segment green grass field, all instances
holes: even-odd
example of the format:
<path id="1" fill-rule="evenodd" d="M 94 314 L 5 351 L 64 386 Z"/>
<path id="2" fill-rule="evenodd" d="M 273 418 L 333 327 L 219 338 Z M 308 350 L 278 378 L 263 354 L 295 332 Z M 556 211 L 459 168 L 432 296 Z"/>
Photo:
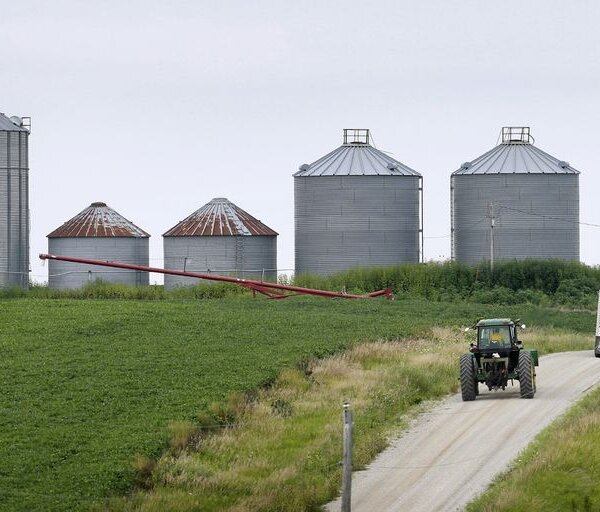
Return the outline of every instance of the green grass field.
<path id="1" fill-rule="evenodd" d="M 137 454 L 156 458 L 169 445 L 168 425 L 174 421 L 198 421 L 214 402 L 221 402 L 233 392 L 253 390 L 274 381 L 283 368 L 295 366 L 306 359 L 328 355 L 365 340 L 392 340 L 428 333 L 432 325 L 460 327 L 469 324 L 480 316 L 519 316 L 530 325 L 553 326 L 578 332 L 594 332 L 594 315 L 589 312 L 563 312 L 528 306 L 495 307 L 490 305 L 431 303 L 423 301 L 355 301 L 299 298 L 277 301 L 243 297 L 201 301 L 51 300 L 17 299 L 0 301 L 0 510 L 79 510 L 110 497 L 130 493 L 136 481 L 133 461 Z"/>

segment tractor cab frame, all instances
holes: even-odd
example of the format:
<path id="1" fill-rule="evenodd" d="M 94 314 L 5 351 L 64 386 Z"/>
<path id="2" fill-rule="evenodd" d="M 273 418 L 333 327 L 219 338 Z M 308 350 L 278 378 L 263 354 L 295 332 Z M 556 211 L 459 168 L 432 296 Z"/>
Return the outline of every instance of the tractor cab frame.
<path id="1" fill-rule="evenodd" d="M 477 335 L 476 342 L 470 344 L 470 354 L 464 354 L 461 358 L 460 366 L 461 370 L 461 388 L 464 400 L 472 400 L 479 392 L 478 383 L 484 383 L 490 391 L 500 389 L 505 390 L 509 381 L 519 380 L 521 389 L 521 396 L 525 398 L 533 397 L 535 390 L 535 375 L 534 366 L 538 366 L 538 354 L 536 350 L 524 350 L 518 336 L 517 327 L 525 328 L 524 324 L 519 327 L 518 320 L 501 319 L 486 319 L 478 321 L 476 325 L 465 330 L 476 330 Z"/>

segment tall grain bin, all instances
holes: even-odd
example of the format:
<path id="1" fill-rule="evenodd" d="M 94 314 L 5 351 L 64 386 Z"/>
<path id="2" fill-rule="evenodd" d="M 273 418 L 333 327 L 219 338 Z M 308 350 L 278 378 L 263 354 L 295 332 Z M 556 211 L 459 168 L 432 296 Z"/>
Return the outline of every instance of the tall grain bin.
<path id="1" fill-rule="evenodd" d="M 50 254 L 129 263 L 146 266 L 149 264 L 149 234 L 144 231 L 102 202 L 95 202 L 48 235 L 48 250 Z M 60 289 L 75 289 L 100 279 L 105 282 L 135 286 L 149 285 L 149 273 L 123 269 L 113 269 L 61 261 L 49 260 L 49 287 Z"/>
<path id="2" fill-rule="evenodd" d="M 270 228 L 225 198 L 215 198 L 164 233 L 164 268 L 231 275 L 254 279 L 276 280 L 277 256 L 277 233 Z M 177 286 L 198 284 L 198 279 L 169 275 L 165 275 L 165 289 L 171 289 Z"/>
<path id="3" fill-rule="evenodd" d="M 463 165 L 451 175 L 452 258 L 471 265 L 485 260 L 489 261 L 556 258 L 567 260 L 579 260 L 579 172 L 566 163 L 534 146 L 529 127 L 503 127 L 501 135 L 501 143 L 476 159 Z"/>
<path id="4" fill-rule="evenodd" d="M 343 133 L 343 145 L 309 165 L 302 165 L 294 177 L 295 223 L 295 270 L 297 274 L 308 273 L 327 275 L 355 267 L 383 266 L 420 261 L 422 234 L 422 178 L 420 174 L 372 146 L 368 129 L 345 129 Z"/>
<path id="5" fill-rule="evenodd" d="M 28 154 L 29 118 L 21 118 L 14 116 L 9 118 L 0 112 L 0 287 L 7 287 L 18 286 L 27 288 L 29 280 L 29 202 L 28 193 L 29 169 Z"/>

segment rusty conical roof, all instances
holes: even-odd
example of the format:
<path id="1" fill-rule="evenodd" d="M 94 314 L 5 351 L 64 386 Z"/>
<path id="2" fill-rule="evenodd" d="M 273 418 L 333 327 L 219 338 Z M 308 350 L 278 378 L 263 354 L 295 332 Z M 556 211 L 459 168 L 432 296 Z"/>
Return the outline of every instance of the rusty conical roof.
<path id="1" fill-rule="evenodd" d="M 215 198 L 170 229 L 162 236 L 166 237 L 189 236 L 278 236 L 276 232 L 225 198 Z"/>
<path id="2" fill-rule="evenodd" d="M 103 202 L 95 202 L 46 236 L 49 238 L 73 238 L 120 237 L 148 238 L 150 235 L 122 216 Z"/>

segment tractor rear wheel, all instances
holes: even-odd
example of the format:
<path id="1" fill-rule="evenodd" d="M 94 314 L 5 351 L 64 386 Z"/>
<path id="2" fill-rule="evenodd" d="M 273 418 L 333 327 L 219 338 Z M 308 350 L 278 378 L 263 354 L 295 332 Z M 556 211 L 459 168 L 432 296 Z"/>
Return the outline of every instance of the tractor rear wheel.
<path id="1" fill-rule="evenodd" d="M 463 354 L 460 358 L 460 374 L 461 392 L 463 401 L 471 401 L 475 400 L 477 393 L 477 383 L 475 379 L 475 374 L 473 362 L 473 358 L 471 354 Z"/>
<path id="2" fill-rule="evenodd" d="M 531 353 L 527 351 L 521 350 L 519 354 L 518 368 L 519 374 L 520 394 L 521 398 L 533 398 L 536 390 L 535 379 L 535 372 Z"/>

